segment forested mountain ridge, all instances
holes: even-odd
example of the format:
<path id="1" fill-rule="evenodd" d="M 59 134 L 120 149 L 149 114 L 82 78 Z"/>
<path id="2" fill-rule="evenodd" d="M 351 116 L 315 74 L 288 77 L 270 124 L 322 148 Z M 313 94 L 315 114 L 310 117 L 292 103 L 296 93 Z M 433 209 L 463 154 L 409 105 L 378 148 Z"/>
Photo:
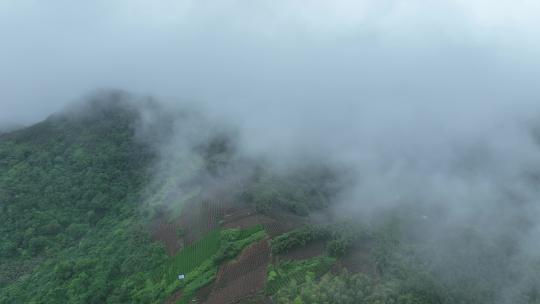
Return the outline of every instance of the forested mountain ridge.
<path id="1" fill-rule="evenodd" d="M 0 303 L 272 303 L 365 303 L 369 304 L 494 303 L 530 304 L 540 302 L 540 262 L 536 257 L 518 255 L 514 249 L 517 241 L 513 235 L 488 238 L 472 225 L 456 227 L 444 235 L 444 240 L 423 239 L 424 232 L 439 226 L 438 212 L 414 203 L 379 210 L 371 218 L 335 211 L 339 195 L 348 182 L 347 170 L 308 162 L 283 170 L 273 168 L 264 160 L 239 154 L 235 134 L 214 126 L 193 112 L 153 117 L 154 113 L 165 113 L 155 103 L 138 104 L 122 93 L 112 92 L 65 110 L 35 125 L 0 135 Z"/>
<path id="2" fill-rule="evenodd" d="M 1 236 L 9 237 L 12 241 L 3 242 L 2 253 L 5 259 L 16 252 L 25 257 L 31 257 L 41 253 L 54 251 L 54 247 L 69 241 L 68 232 L 75 232 L 77 225 L 94 225 L 111 212 L 121 212 L 126 206 L 126 195 L 141 186 L 144 178 L 143 170 L 151 158 L 151 153 L 140 144 L 134 142 L 130 125 L 134 118 L 133 113 L 112 109 L 108 109 L 85 120 L 74 120 L 62 115 L 54 116 L 43 122 L 28 128 L 3 135 L 0 139 L 0 162 L 2 185 L 0 196 L 2 203 L 2 215 L 3 229 L 11 229 Z M 32 231 L 30 240 L 17 234 L 21 231 Z M 55 242 L 49 242 L 41 237 L 56 237 Z"/>
<path id="3" fill-rule="evenodd" d="M 247 170 L 243 186 L 234 186 L 220 178 L 233 171 L 226 168 L 231 160 L 232 147 L 229 138 L 219 132 L 216 136 L 210 135 L 183 150 L 192 156 L 174 158 L 163 166 L 157 165 L 159 152 L 155 144 L 169 135 L 172 122 L 167 114 L 148 129 L 142 131 L 143 115 L 141 104 L 129 99 L 128 94 L 113 92 L 99 95 L 94 99 L 67 109 L 35 125 L 0 135 L 0 242 L 0 303 L 162 303 L 181 286 L 168 272 L 186 263 L 182 260 L 183 252 L 189 252 L 189 244 L 215 244 L 214 251 L 196 255 L 208 257 L 194 271 L 202 271 L 203 276 L 184 289 L 196 291 L 201 287 L 199 280 L 204 278 L 204 285 L 214 281 L 219 266 L 238 255 L 243 248 L 267 235 L 252 217 L 248 225 L 218 224 L 228 213 L 250 214 L 249 205 L 221 207 L 208 230 L 198 221 L 191 223 L 191 219 L 202 216 L 190 212 L 207 207 L 204 201 L 212 197 L 213 188 L 225 188 L 225 196 L 237 201 L 248 201 L 253 210 L 278 211 L 283 207 L 302 214 L 328 203 L 323 188 L 315 190 L 329 175 L 306 169 L 315 175 L 293 174 L 280 179 L 253 162 L 236 161 L 239 167 L 260 167 Z M 182 242 L 185 250 L 180 252 L 176 249 L 167 256 L 168 239 L 160 237 L 163 229 L 175 224 L 176 220 L 190 222 L 180 235 L 179 228 L 172 231 L 173 242 Z M 170 215 L 183 204 L 194 204 L 186 207 L 187 219 Z M 186 202 L 180 190 L 195 193 L 193 198 Z M 154 178 L 156 167 L 166 172 L 165 177 Z M 199 120 L 199 116 L 189 117 L 182 114 L 175 119 Z M 262 279 L 266 277 L 266 268 L 261 268 Z M 144 107 L 158 106 L 146 103 Z M 186 294 L 184 301 L 191 300 Z"/>
<path id="4" fill-rule="evenodd" d="M 142 261 L 142 257 L 160 251 L 148 239 L 147 234 L 136 223 L 139 192 L 147 180 L 146 170 L 153 157 L 149 148 L 134 140 L 134 126 L 138 113 L 120 101 L 112 103 L 96 100 L 75 114 L 67 112 L 54 115 L 42 122 L 30 127 L 0 135 L 0 261 L 0 303 L 64 303 L 68 302 L 101 303 L 107 298 L 125 302 L 130 287 L 123 286 L 123 291 L 118 290 L 119 286 L 130 281 L 125 279 L 137 274 L 139 267 L 151 266 L 151 259 Z"/>

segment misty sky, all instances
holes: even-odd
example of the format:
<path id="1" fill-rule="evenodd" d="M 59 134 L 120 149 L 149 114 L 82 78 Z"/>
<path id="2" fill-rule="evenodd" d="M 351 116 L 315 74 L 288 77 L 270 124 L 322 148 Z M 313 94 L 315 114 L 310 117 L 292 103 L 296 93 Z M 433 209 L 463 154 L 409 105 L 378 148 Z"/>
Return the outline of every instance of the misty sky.
<path id="1" fill-rule="evenodd" d="M 100 0 L 84 1 L 62 0 L 0 0 L 0 128 L 10 124 L 29 124 L 40 120 L 98 89 L 122 89 L 140 95 L 152 95 L 165 102 L 202 104 L 211 115 L 224 116 L 241 128 L 243 152 L 266 152 L 280 163 L 289 152 L 305 158 L 306 151 L 330 157 L 358 169 L 359 183 L 344 198 L 344 213 L 398 203 L 429 201 L 448 208 L 446 224 L 438 222 L 440 231 L 466 223 L 477 225 L 487 234 L 497 229 L 500 234 L 514 231 L 515 223 L 527 219 L 534 224 L 525 232 L 519 231 L 522 252 L 540 257 L 540 192 L 537 185 L 540 168 L 539 140 L 531 135 L 531 126 L 540 127 L 540 0 L 367 0 L 363 1 L 251 0 Z"/>
<path id="2" fill-rule="evenodd" d="M 134 1 L 2 0 L 0 6 L 0 122 L 5 123 L 31 123 L 43 118 L 95 89 L 118 88 L 138 93 L 155 95 L 163 99 L 205 103 L 217 111 L 235 115 L 251 126 L 248 113 L 264 113 L 253 118 L 262 129 L 281 120 L 297 128 L 309 128 L 311 123 L 341 129 L 373 117 L 395 121 L 430 119 L 464 114 L 470 123 L 494 113 L 526 108 L 538 102 L 540 55 L 540 19 L 536 18 L 540 8 L 539 1 L 480 0 L 446 1 L 359 1 L 214 1 L 140 0 Z"/>

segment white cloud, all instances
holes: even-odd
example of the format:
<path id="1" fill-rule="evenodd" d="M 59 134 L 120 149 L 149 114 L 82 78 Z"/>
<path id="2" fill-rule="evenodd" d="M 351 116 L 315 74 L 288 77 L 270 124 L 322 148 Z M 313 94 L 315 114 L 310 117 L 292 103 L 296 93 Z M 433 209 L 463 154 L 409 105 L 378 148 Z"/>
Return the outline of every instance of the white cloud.
<path id="1" fill-rule="evenodd" d="M 422 1 L 418 0 L 350 1 L 343 0 L 329 1 L 271 0 L 249 1 L 232 0 L 218 1 L 129 0 L 76 2 L 72 1 L 5 0 L 0 3 L 0 35 L 2 42 L 0 57 L 0 119 L 36 120 L 58 109 L 60 105 L 97 87 L 121 87 L 128 90 L 220 103 L 226 100 L 279 100 L 290 103 L 302 98 L 323 100 L 329 98 L 350 100 L 353 96 L 383 100 L 399 94 L 402 98 L 427 100 L 439 95 L 457 94 L 461 98 L 510 99 L 513 90 L 522 99 L 534 98 L 536 91 L 531 81 L 536 76 L 540 61 L 537 54 L 539 25 L 535 15 L 540 5 L 533 1 Z M 498 92 L 494 94 L 484 91 L 491 86 Z"/>

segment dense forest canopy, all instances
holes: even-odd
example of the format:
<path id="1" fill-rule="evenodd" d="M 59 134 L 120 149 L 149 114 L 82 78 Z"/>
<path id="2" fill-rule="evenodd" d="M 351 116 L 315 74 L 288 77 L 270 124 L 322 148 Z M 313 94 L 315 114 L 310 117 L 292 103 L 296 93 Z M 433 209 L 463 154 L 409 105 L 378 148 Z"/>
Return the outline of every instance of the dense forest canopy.
<path id="1" fill-rule="evenodd" d="M 95 101 L 88 105 L 90 112 L 80 112 L 78 117 L 61 113 L 31 127 L 4 134 L 0 139 L 0 219 L 3 224 L 0 228 L 1 248 L 0 283 L 2 303 L 28 303 L 32 302 L 53 303 L 77 302 L 84 303 L 102 303 L 107 299 L 112 302 L 126 302 L 137 284 L 136 279 L 143 270 L 149 271 L 163 254 L 158 245 L 150 242 L 147 234 L 137 220 L 138 216 L 139 192 L 147 180 L 146 171 L 154 156 L 149 148 L 134 140 L 134 124 L 138 114 L 120 101 L 111 102 Z"/>

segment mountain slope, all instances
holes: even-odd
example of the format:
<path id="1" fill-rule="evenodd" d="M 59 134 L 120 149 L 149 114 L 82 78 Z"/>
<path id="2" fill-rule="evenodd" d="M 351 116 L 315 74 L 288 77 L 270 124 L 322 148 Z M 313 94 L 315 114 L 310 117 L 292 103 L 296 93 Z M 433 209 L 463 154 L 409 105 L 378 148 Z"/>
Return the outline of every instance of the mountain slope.
<path id="1" fill-rule="evenodd" d="M 144 282 L 142 273 L 152 268 L 152 261 L 159 261 L 164 254 L 161 248 L 149 240 L 147 232 L 137 224 L 138 195 L 146 182 L 146 170 L 153 157 L 149 149 L 134 140 L 134 125 L 138 114 L 120 101 L 106 104 L 102 101 L 95 101 L 89 107 L 90 111 L 59 114 L 31 127 L 2 135 L 0 141 L 0 261 L 0 303 L 126 303 Z"/>
<path id="2" fill-rule="evenodd" d="M 188 301 L 198 289 L 216 280 L 217 271 L 229 260 L 239 255 L 243 249 L 258 241 L 266 243 L 267 232 L 273 227 L 262 230 L 258 216 L 250 215 L 256 210 L 266 214 L 264 223 L 276 226 L 281 233 L 293 227 L 274 218 L 287 215 L 299 224 L 307 220 L 292 213 L 303 215 L 326 206 L 333 188 L 324 184 L 333 179 L 329 170 L 309 168 L 281 176 L 267 171 L 263 164 L 235 158 L 232 140 L 221 131 L 214 135 L 205 135 L 192 146 L 181 149 L 190 156 L 184 157 L 177 152 L 163 165 L 158 165 L 157 150 L 147 141 L 141 141 L 137 133 L 144 115 L 134 103 L 125 101 L 125 95 L 113 93 L 53 116 L 31 127 L 0 135 L 0 220 L 4 223 L 0 228 L 0 303 L 160 303 L 182 291 L 185 295 L 179 301 Z M 200 221 L 209 207 L 223 199 L 227 200 L 211 223 L 205 224 Z M 154 136 L 163 136 L 171 126 L 168 121 L 159 121 L 155 129 L 145 131 Z M 186 264 L 193 271 L 183 287 L 174 275 Z M 198 244 L 206 248 L 209 241 L 213 250 L 200 252 L 205 258 L 194 264 L 189 251 L 199 252 Z M 180 246 L 167 254 L 160 237 L 161 233 Z M 259 282 L 264 282 L 266 270 L 259 268 Z M 156 178 L 151 169 L 168 171 Z M 181 195 L 185 192 L 196 194 L 187 200 Z M 199 116 L 182 117 L 187 120 L 200 120 Z M 180 236 L 178 228 L 184 228 Z"/>
<path id="3" fill-rule="evenodd" d="M 0 135 L 0 304 L 25 303 L 212 303 L 405 303 L 409 304 L 448 303 L 540 303 L 540 261 L 537 257 L 515 255 L 516 238 L 512 235 L 489 239 L 474 227 L 464 225 L 449 231 L 443 240 L 422 239 L 417 232 L 436 229 L 441 222 L 436 213 L 417 204 L 404 204 L 367 216 L 333 207 L 349 181 L 347 172 L 306 161 L 285 170 L 273 168 L 266 160 L 249 158 L 239 153 L 234 132 L 215 126 L 201 116 L 190 112 L 161 116 L 164 112 L 153 104 L 142 105 L 127 100 L 126 95 L 113 92 L 53 116 L 33 126 Z"/>

